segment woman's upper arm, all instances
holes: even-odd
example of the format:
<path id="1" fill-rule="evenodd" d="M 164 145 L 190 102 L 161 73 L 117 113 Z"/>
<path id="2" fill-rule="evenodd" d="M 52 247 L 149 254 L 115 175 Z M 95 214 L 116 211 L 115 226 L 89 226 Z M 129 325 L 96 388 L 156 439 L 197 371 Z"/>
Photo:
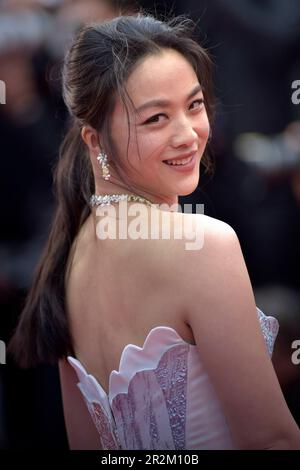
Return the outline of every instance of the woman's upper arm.
<path id="1" fill-rule="evenodd" d="M 286 404 L 264 341 L 257 314 L 255 300 L 248 273 L 237 236 L 230 226 L 221 222 L 219 226 L 205 232 L 205 240 L 202 252 L 194 252 L 193 257 L 189 255 L 190 265 L 186 267 L 189 296 L 189 305 L 187 319 L 192 329 L 201 358 L 222 405 L 224 413 L 236 443 L 241 448 L 261 449 L 274 446 L 278 442 L 286 441 L 289 447 L 289 441 L 300 448 L 300 432 Z"/>
<path id="2" fill-rule="evenodd" d="M 89 413 L 81 393 L 77 386 L 78 379 L 75 372 L 66 359 L 58 361 L 62 397 L 64 416 L 69 445 L 70 450 L 97 450 L 101 449 L 100 438 L 95 426 Z"/>

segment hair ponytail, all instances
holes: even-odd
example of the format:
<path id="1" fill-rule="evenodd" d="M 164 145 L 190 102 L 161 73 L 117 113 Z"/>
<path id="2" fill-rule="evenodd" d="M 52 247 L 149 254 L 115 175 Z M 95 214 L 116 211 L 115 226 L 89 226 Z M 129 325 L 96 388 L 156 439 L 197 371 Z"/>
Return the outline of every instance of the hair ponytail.
<path id="1" fill-rule="evenodd" d="M 89 200 L 94 184 L 92 170 L 84 143 L 81 138 L 79 125 L 75 121 L 68 131 L 60 147 L 60 157 L 54 175 L 56 207 L 48 240 L 34 275 L 32 286 L 28 293 L 20 321 L 9 344 L 8 353 L 21 368 L 33 367 L 41 363 L 56 363 L 59 358 L 73 353 L 72 341 L 68 325 L 68 321 L 65 308 L 65 280 L 66 266 L 71 246 L 79 229 L 90 213 Z"/>

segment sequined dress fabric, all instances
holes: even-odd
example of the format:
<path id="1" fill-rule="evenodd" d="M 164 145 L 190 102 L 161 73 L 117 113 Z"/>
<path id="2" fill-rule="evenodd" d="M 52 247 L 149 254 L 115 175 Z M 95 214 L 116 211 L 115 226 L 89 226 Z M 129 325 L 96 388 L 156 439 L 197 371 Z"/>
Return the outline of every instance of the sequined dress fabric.
<path id="1" fill-rule="evenodd" d="M 172 327 L 158 326 L 150 331 L 142 348 L 129 344 L 124 348 L 121 356 L 119 370 L 110 372 L 108 395 L 96 379 L 88 373 L 77 359 L 69 356 L 68 361 L 75 370 L 79 381 L 77 385 L 81 392 L 99 434 L 99 448 L 110 450 L 122 449 L 127 450 L 142 449 L 146 450 L 221 449 L 236 449 L 217 396 L 203 365 L 197 347 L 184 341 Z M 271 357 L 279 326 L 275 317 L 267 316 L 257 307 L 258 317 L 269 354 Z"/>

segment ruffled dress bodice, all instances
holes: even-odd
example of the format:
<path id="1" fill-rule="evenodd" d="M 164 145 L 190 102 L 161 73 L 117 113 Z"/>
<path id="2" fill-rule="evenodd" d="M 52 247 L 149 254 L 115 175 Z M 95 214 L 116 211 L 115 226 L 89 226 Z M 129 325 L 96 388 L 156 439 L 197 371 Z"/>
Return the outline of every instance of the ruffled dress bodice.
<path id="1" fill-rule="evenodd" d="M 172 327 L 158 326 L 150 331 L 142 348 L 129 343 L 123 350 L 118 371 L 112 371 L 109 378 L 109 390 L 107 394 L 96 379 L 88 373 L 77 359 L 69 356 L 68 361 L 75 370 L 79 381 L 77 385 L 83 396 L 99 435 L 100 449 L 157 449 L 161 450 L 204 449 L 232 449 L 237 448 L 233 440 L 218 398 L 202 363 L 197 346 L 184 341 Z M 258 307 L 257 312 L 263 335 L 271 357 L 279 326 L 275 318 L 264 314 Z"/>

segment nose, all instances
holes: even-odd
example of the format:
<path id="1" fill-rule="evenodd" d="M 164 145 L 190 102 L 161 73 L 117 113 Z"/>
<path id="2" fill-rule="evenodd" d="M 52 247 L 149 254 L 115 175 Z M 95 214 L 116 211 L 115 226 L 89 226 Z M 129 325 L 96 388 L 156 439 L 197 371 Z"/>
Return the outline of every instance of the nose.
<path id="1" fill-rule="evenodd" d="M 186 117 L 177 121 L 176 125 L 175 125 L 173 130 L 171 142 L 172 142 L 172 146 L 176 148 L 181 146 L 190 148 L 194 148 L 198 146 L 198 138 L 199 138 L 197 133 L 193 127 L 191 122 Z"/>

